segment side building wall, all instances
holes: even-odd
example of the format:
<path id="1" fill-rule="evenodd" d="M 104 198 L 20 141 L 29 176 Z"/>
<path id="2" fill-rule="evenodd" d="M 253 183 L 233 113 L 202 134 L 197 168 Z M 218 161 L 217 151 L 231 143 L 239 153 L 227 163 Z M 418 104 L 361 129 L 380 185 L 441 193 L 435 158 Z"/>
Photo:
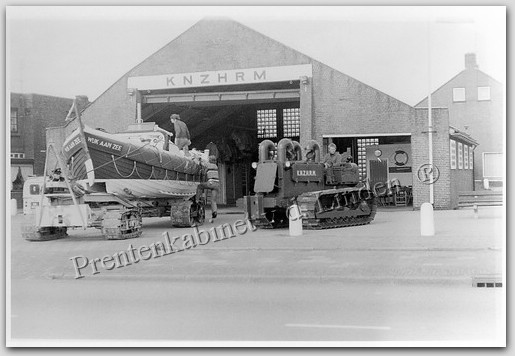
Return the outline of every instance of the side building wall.
<path id="1" fill-rule="evenodd" d="M 73 99 L 39 95 L 32 95 L 32 106 L 33 108 L 31 113 L 34 131 L 34 174 L 38 176 L 50 173 L 48 172 L 44 172 L 46 153 L 46 128 L 54 126 L 64 126 L 66 116 L 73 102 Z"/>
<path id="2" fill-rule="evenodd" d="M 450 153 L 449 142 L 449 114 L 447 109 L 443 108 L 432 108 L 433 136 L 433 166 L 437 167 L 439 173 L 439 177 L 437 181 L 433 183 L 434 195 L 434 205 L 435 209 L 451 209 L 451 173 L 449 157 Z M 425 184 L 423 181 L 425 177 L 418 169 L 429 162 L 428 125 L 428 110 L 424 108 L 417 108 L 414 123 L 412 134 L 413 176 L 413 207 L 418 210 L 424 202 L 429 202 L 430 191 L 429 184 Z"/>

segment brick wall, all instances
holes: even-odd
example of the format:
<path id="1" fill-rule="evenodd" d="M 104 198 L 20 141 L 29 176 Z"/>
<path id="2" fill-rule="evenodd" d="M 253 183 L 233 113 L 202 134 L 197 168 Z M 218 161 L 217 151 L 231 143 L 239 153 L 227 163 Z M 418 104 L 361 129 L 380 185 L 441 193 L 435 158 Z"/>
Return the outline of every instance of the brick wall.
<path id="1" fill-rule="evenodd" d="M 321 142 L 323 134 L 362 134 L 385 133 L 411 133 L 412 118 L 414 114 L 414 108 L 382 92 L 356 80 L 321 63 L 314 63 L 313 92 L 314 131 L 312 137 Z"/>
<path id="2" fill-rule="evenodd" d="M 66 116 L 71 106 L 73 101 L 72 99 L 40 95 L 32 95 L 32 105 L 31 114 L 33 122 L 34 132 L 34 175 L 44 175 L 44 169 L 46 152 L 41 152 L 46 150 L 46 128 L 51 127 L 64 125 Z"/>
<path id="3" fill-rule="evenodd" d="M 447 209 L 451 208 L 451 180 L 449 154 L 449 114 L 447 109 L 441 108 L 433 108 L 432 113 L 433 128 L 436 132 L 433 135 L 433 165 L 437 167 L 439 171 L 439 179 L 433 184 L 434 194 L 434 205 L 435 209 Z M 429 202 L 429 185 L 422 183 L 418 178 L 417 173 L 419 168 L 424 164 L 429 163 L 428 134 L 428 109 L 416 108 L 416 114 L 414 117 L 412 137 L 413 175 L 413 207 L 417 209 L 425 202 Z"/>
<path id="4" fill-rule="evenodd" d="M 18 132 L 9 134 L 11 140 L 10 144 L 11 152 L 21 153 L 25 153 L 25 159 L 30 160 L 34 159 L 34 130 L 32 118 L 30 111 L 31 109 L 31 103 L 30 99 L 27 95 L 12 93 L 10 99 L 10 107 L 17 109 L 18 115 Z"/>

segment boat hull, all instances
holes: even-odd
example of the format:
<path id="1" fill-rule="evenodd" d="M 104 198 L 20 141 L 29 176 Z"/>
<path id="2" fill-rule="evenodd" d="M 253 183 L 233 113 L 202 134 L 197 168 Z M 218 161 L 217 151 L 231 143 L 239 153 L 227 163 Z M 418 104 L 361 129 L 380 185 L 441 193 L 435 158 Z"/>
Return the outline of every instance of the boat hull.
<path id="1" fill-rule="evenodd" d="M 93 167 L 95 181 L 100 180 L 136 180 L 177 181 L 198 184 L 202 178 L 200 165 L 191 159 L 180 156 L 179 152 L 175 153 L 162 150 L 149 142 L 137 142 L 125 140 L 114 135 L 84 127 L 84 136 L 77 130 L 66 140 L 63 146 L 63 152 L 74 179 L 81 180 L 88 178 L 88 169 L 86 163 L 90 157 Z M 86 152 L 85 145 L 88 147 Z"/>
<path id="2" fill-rule="evenodd" d="M 105 192 L 111 194 L 115 195 L 127 200 L 146 199 L 158 199 L 162 198 L 169 199 L 185 199 L 190 198 L 196 194 L 198 182 L 190 182 L 175 180 L 122 179 L 97 179 L 94 183 L 100 186 L 105 186 Z M 85 187 L 86 180 L 80 180 L 76 182 Z"/>

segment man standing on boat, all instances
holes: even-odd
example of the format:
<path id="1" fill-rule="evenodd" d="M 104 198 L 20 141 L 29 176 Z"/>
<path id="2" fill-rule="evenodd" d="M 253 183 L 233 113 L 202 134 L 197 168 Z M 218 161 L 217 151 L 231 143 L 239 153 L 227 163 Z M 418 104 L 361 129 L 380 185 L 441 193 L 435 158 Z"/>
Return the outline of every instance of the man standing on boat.
<path id="1" fill-rule="evenodd" d="M 218 168 L 216 164 L 216 156 L 210 155 L 209 157 L 209 161 L 204 167 L 204 173 L 207 181 L 199 184 L 197 190 L 197 199 L 202 195 L 204 190 L 206 189 L 211 191 L 211 201 L 212 217 L 213 219 L 217 217 L 217 204 L 216 202 L 220 185 L 219 181 L 219 177 Z"/>
<path id="2" fill-rule="evenodd" d="M 173 114 L 169 117 L 171 122 L 174 126 L 175 132 L 175 143 L 179 149 L 184 151 L 185 156 L 190 156 L 189 151 L 189 146 L 191 143 L 190 138 L 190 134 L 186 124 L 181 120 L 179 114 Z"/>

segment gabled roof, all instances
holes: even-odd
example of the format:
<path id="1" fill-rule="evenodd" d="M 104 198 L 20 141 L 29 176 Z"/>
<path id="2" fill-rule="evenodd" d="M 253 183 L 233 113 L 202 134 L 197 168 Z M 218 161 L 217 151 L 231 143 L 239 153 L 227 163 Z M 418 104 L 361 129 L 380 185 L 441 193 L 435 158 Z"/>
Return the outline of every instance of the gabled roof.
<path id="1" fill-rule="evenodd" d="M 290 53 L 300 55 L 300 62 L 309 63 L 317 63 L 323 66 L 330 68 L 334 71 L 351 79 L 366 86 L 407 106 L 412 106 L 379 90 L 372 86 L 362 82 L 323 63 L 274 39 L 236 21 L 225 17 L 206 17 L 197 22 L 172 40 L 140 62 L 140 63 L 133 67 L 123 75 L 94 100 L 91 104 L 93 104 L 121 80 L 135 72 L 147 63 L 152 58 L 168 50 L 169 47 L 196 28 L 203 26 L 207 23 L 215 21 L 218 22 L 224 22 L 228 24 L 235 25 L 245 31 L 253 33 L 253 34 L 284 48 L 288 50 Z"/>
<path id="2" fill-rule="evenodd" d="M 432 95 L 436 93 L 446 86 L 454 80 L 462 75 L 463 75 L 468 71 L 470 71 L 470 69 L 464 69 L 450 79 L 439 87 L 439 88 L 435 90 L 431 93 Z M 477 69 L 472 69 L 475 71 L 487 77 L 500 85 L 501 83 L 497 80 L 484 72 L 476 68 Z M 427 95 L 426 97 L 421 100 L 421 101 L 414 105 L 414 107 L 418 107 L 428 100 L 428 99 Z"/>

